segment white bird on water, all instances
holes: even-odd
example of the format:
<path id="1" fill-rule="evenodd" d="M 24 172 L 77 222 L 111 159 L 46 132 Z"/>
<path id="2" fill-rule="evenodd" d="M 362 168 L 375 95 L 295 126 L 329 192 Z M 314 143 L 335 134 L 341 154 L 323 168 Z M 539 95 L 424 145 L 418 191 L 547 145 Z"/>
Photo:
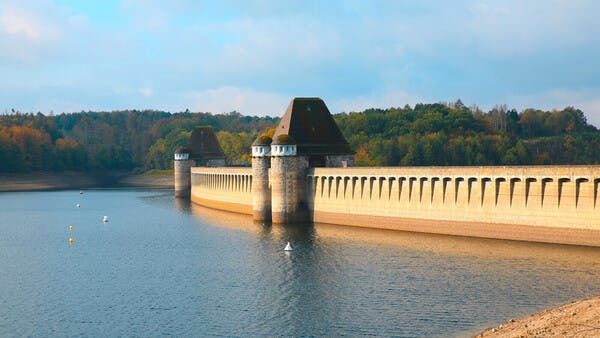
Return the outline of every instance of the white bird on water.
<path id="1" fill-rule="evenodd" d="M 108 221 L 108 217 L 107 216 L 103 216 L 102 222 L 107 223 Z"/>
<path id="2" fill-rule="evenodd" d="M 284 249 L 284 251 L 293 251 L 293 249 L 290 243 L 291 242 L 287 242 L 287 244 Z"/>
<path id="3" fill-rule="evenodd" d="M 76 205 L 77 208 L 80 208 L 80 204 L 78 202 Z"/>

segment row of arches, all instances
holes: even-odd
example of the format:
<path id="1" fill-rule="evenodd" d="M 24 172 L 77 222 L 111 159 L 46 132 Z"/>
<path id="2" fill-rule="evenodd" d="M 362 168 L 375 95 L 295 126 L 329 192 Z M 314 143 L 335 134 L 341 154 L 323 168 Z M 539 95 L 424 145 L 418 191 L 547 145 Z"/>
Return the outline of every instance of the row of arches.
<path id="1" fill-rule="evenodd" d="M 193 173 L 192 184 L 202 189 L 246 193 L 250 194 L 252 187 L 252 173 L 222 173 L 210 172 L 208 173 Z"/>
<path id="2" fill-rule="evenodd" d="M 516 204 L 526 207 L 564 207 L 569 206 L 577 208 L 581 206 L 596 208 L 600 178 L 571 176 L 547 176 L 525 177 L 503 176 L 424 176 L 408 175 L 404 176 L 338 175 L 308 175 L 309 194 L 315 199 L 353 200 L 368 201 L 396 201 L 411 205 L 446 205 L 497 206 L 510 207 Z"/>

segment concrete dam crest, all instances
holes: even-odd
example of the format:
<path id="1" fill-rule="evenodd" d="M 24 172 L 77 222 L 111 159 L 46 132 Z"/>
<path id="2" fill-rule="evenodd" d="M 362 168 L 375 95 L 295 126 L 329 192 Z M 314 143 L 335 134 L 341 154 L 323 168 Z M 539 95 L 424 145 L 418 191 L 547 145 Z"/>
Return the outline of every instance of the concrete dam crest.
<path id="1" fill-rule="evenodd" d="M 317 98 L 295 98 L 290 104 L 272 138 L 260 135 L 252 145 L 252 168 L 224 167 L 224 160 L 214 148 L 200 166 L 188 156 L 194 149 L 181 149 L 175 155 L 175 191 L 177 196 L 189 196 L 194 203 L 213 208 L 252 215 L 255 220 L 276 223 L 293 223 L 316 222 L 442 234 L 580 245 L 600 246 L 600 217 L 598 195 L 598 185 L 600 181 L 600 166 L 509 166 L 487 167 L 353 167 L 354 155 L 322 100 Z"/>

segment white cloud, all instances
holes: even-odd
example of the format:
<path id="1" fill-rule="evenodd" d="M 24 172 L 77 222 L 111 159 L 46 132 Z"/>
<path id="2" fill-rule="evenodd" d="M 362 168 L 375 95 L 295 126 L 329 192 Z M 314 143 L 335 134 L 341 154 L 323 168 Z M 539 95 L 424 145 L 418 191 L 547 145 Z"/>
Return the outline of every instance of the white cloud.
<path id="1" fill-rule="evenodd" d="M 588 123 L 600 128 L 600 98 L 596 97 L 597 98 L 591 98 L 580 102 L 573 105 L 582 110 L 585 114 L 587 118 Z"/>
<path id="2" fill-rule="evenodd" d="M 84 35 L 87 30 L 88 21 L 85 15 L 73 15 L 64 8 L 55 5 L 47 0 L 34 1 L 24 0 L 17 2 L 0 2 L 0 51 L 0 60 L 21 63 L 27 63 L 37 65 L 54 61 L 54 57 L 67 55 L 74 50 L 75 41 Z"/>
<path id="3" fill-rule="evenodd" d="M 570 106 L 580 109 L 584 112 L 588 122 L 596 127 L 600 127 L 600 88 L 589 88 L 576 90 L 565 88 L 556 88 L 528 95 L 517 95 L 507 98 L 508 106 L 513 106 L 519 110 L 530 108 L 550 110 L 555 109 L 559 110 L 564 108 Z"/>
<path id="4" fill-rule="evenodd" d="M 470 7 L 468 12 L 472 19 L 454 26 L 465 29 L 466 37 L 472 40 L 476 46 L 488 54 L 506 57 L 541 52 L 545 50 L 580 46 L 584 46 L 592 41 L 598 41 L 597 34 L 592 33 L 597 25 L 596 15 L 597 5 L 595 1 L 568 1 L 560 0 L 548 1 L 540 1 L 477 2 Z"/>
<path id="5" fill-rule="evenodd" d="M 186 101 L 189 102 L 190 110 L 195 111 L 218 113 L 225 113 L 233 111 L 237 111 L 249 115 L 266 116 L 264 115 L 278 116 L 282 115 L 291 98 L 282 96 L 278 94 L 265 92 L 260 92 L 248 89 L 243 89 L 231 86 L 226 86 L 217 88 L 198 91 L 193 91 L 185 94 Z"/>
<path id="6" fill-rule="evenodd" d="M 389 90 L 385 91 L 373 93 L 369 95 L 359 96 L 348 98 L 342 98 L 337 100 L 333 100 L 329 106 L 330 112 L 335 113 L 345 111 L 345 112 L 360 111 L 371 108 L 379 108 L 402 107 L 407 104 L 412 105 L 424 102 L 423 99 L 416 95 L 413 95 L 401 90 Z"/>
<path id="7" fill-rule="evenodd" d="M 25 0 L 15 3 L 8 2 L 0 4 L 0 33 L 17 38 L 39 43 L 47 41 L 54 41 L 60 38 L 62 34 L 61 23 L 64 13 L 57 7 L 47 1 L 43 1 L 33 2 Z"/>
<path id="8" fill-rule="evenodd" d="M 150 88 L 139 88 L 138 91 L 141 94 L 146 97 L 152 96 L 153 94 L 153 90 Z"/>
<path id="9" fill-rule="evenodd" d="M 42 35 L 42 32 L 39 26 L 36 25 L 36 21 L 32 18 L 27 16 L 22 13 L 18 13 L 12 9 L 5 9 L 0 17 L 0 24 L 3 30 L 12 35 L 22 35 L 27 39 L 36 41 L 41 39 Z"/>
<path id="10" fill-rule="evenodd" d="M 189 45 L 199 50 L 198 56 L 206 61 L 199 63 L 202 72 L 210 77 L 222 78 L 226 81 L 238 81 L 239 85 L 244 86 L 270 82 L 270 86 L 287 85 L 293 84 L 292 77 L 299 79 L 295 84 L 306 80 L 301 77 L 311 76 L 316 79 L 324 74 L 317 74 L 315 70 L 328 65 L 341 65 L 343 47 L 340 32 L 316 18 L 302 17 L 295 17 L 284 20 L 268 18 L 257 20 L 253 18 L 241 18 L 216 24 L 201 26 L 198 34 L 205 37 L 189 36 L 193 40 Z M 206 36 L 210 39 L 210 44 L 206 43 Z M 202 41 L 205 45 L 200 45 L 195 41 Z"/>
<path id="11" fill-rule="evenodd" d="M 221 112 L 235 110 L 249 114 L 281 114 L 292 97 L 301 95 L 322 96 L 333 112 L 459 99 L 482 106 L 495 101 L 546 108 L 550 103 L 580 105 L 596 112 L 597 101 L 592 93 L 559 99 L 549 94 L 507 97 L 512 93 L 550 92 L 552 88 L 599 88 L 598 57 L 600 50 L 599 22 L 594 17 L 598 10 L 597 1 L 573 0 L 522 1 L 510 0 L 503 2 L 466 0 L 449 2 L 353 1 L 323 2 L 255 0 L 210 2 L 190 0 L 121 0 L 120 5 L 82 5 L 74 0 L 61 0 L 61 7 L 51 0 L 0 0 L 0 74 L 0 105 L 12 105 L 17 99 L 26 108 L 40 93 L 57 98 L 56 104 L 76 99 L 92 108 L 101 104 L 116 109 L 143 106 L 160 109 L 171 108 Z M 46 110 L 61 110 L 56 106 L 48 106 Z"/>

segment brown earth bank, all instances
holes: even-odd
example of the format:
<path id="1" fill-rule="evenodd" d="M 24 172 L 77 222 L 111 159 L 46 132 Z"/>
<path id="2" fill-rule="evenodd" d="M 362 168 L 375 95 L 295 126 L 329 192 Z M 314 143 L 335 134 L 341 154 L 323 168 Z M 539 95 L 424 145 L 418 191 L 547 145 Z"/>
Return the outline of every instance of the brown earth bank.
<path id="1" fill-rule="evenodd" d="M 149 172 L 140 174 L 136 174 L 126 171 L 99 171 L 97 172 L 64 172 L 60 173 L 48 172 L 39 172 L 12 174 L 0 174 L 0 192 L 21 191 L 31 191 L 54 190 L 77 189 L 119 187 L 173 188 L 173 176 L 172 171 Z"/>
<path id="2" fill-rule="evenodd" d="M 527 317 L 516 320 L 512 320 L 493 328 L 488 329 L 474 337 L 600 337 L 600 296 L 595 297 L 571 303 L 552 309 L 547 310 Z"/>
<path id="3" fill-rule="evenodd" d="M 151 171 L 140 174 L 132 175 L 128 175 L 121 178 L 117 183 L 119 186 L 140 187 L 165 188 L 174 188 L 174 179 L 172 169 L 167 171 Z"/>

